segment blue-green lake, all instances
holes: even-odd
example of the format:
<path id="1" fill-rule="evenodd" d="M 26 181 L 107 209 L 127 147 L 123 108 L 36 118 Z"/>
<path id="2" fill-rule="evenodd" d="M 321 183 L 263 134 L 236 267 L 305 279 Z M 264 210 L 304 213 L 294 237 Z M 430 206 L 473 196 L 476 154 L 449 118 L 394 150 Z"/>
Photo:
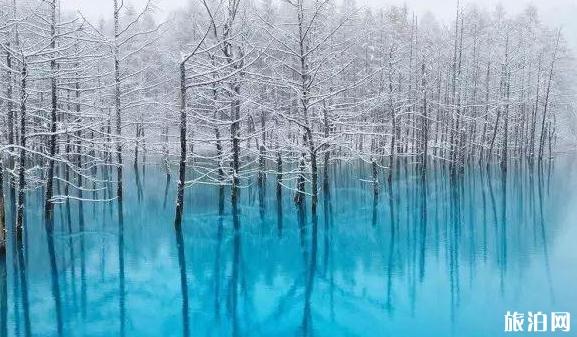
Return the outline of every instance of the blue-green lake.
<path id="1" fill-rule="evenodd" d="M 561 157 L 539 169 L 511 163 L 506 175 L 498 168 L 470 166 L 462 174 L 452 175 L 447 167 L 431 163 L 425 176 L 409 164 L 400 165 L 389 184 L 384 173 L 380 178 L 379 196 L 374 198 L 369 165 L 343 163 L 329 168 L 330 183 L 323 187 L 322 176 L 317 215 L 311 214 L 310 198 L 303 210 L 295 207 L 292 190 L 284 189 L 278 195 L 275 175 L 269 175 L 262 190 L 254 179 L 243 181 L 238 216 L 240 231 L 234 232 L 229 187 L 196 184 L 186 190 L 183 228 L 185 267 L 180 269 L 174 226 L 175 175 L 168 181 L 163 168 L 151 165 L 139 169 L 137 185 L 134 169 L 126 169 L 122 227 L 119 223 L 117 202 L 72 202 L 57 205 L 53 240 L 54 254 L 50 253 L 42 215 L 42 191 L 31 191 L 27 196 L 26 228 L 23 252 L 24 264 L 18 265 L 14 245 L 9 242 L 7 264 L 6 328 L 9 336 L 182 336 L 186 326 L 192 336 L 320 336 L 479 337 L 512 335 L 504 332 L 504 315 L 508 311 L 549 313 L 553 311 L 577 313 L 577 161 L 569 157 Z M 181 270 L 185 273 L 187 298 L 183 301 Z M 574 332 L 556 333 L 549 335 L 570 336 Z"/>

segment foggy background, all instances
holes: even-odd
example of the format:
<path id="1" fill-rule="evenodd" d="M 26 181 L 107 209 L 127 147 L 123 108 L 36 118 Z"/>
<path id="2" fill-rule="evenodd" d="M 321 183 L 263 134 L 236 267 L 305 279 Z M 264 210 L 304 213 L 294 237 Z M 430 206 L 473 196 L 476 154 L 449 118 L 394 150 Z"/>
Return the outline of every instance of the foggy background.
<path id="1" fill-rule="evenodd" d="M 577 49 L 577 21 L 574 17 L 577 13 L 577 0 L 533 0 L 529 1 L 521 0 L 461 0 L 461 7 L 475 5 L 481 8 L 492 10 L 501 5 L 508 14 L 515 14 L 520 12 L 530 5 L 535 6 L 538 10 L 539 16 L 544 23 L 553 28 L 561 27 L 564 35 L 573 51 Z M 410 12 L 414 12 L 418 17 L 429 11 L 441 22 L 448 23 L 455 17 L 455 11 L 457 0 L 356 0 L 357 6 L 363 6 L 380 7 L 388 5 L 407 5 Z M 110 18 L 112 11 L 112 0 L 62 0 L 61 4 L 64 9 L 79 11 L 94 23 L 103 18 Z M 158 17 L 163 18 L 172 11 L 186 7 L 188 2 L 197 0 L 154 0 Z M 124 0 L 125 4 L 131 3 L 138 8 L 143 7 L 147 0 Z"/>

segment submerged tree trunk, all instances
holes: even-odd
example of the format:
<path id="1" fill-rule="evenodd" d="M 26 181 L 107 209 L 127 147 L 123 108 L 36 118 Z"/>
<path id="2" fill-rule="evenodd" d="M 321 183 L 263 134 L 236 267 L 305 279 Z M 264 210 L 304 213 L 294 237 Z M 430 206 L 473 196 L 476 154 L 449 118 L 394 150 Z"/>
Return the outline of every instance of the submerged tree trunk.
<path id="1" fill-rule="evenodd" d="M 3 159 L 0 153 L 0 260 L 4 257 L 6 253 L 6 228 L 5 217 L 4 198 L 3 177 L 4 179 Z M 0 261 L 1 265 L 2 261 Z"/>
<path id="2" fill-rule="evenodd" d="M 276 176 L 276 180 L 277 194 L 280 194 L 282 191 L 283 168 L 283 164 L 282 157 L 277 145 L 277 149 L 276 170 L 277 168 Z"/>
<path id="3" fill-rule="evenodd" d="M 21 73 L 21 84 L 20 88 L 21 92 L 20 99 L 20 144 L 18 168 L 18 193 L 17 202 L 16 225 L 16 241 L 21 242 L 23 237 L 24 215 L 25 189 L 25 180 L 26 136 L 26 105 L 28 96 L 27 89 L 27 79 L 28 75 L 27 70 L 27 62 L 24 58 Z"/>
<path id="4" fill-rule="evenodd" d="M 315 213 L 317 208 L 318 200 L 318 176 L 317 157 L 315 149 L 311 149 L 311 185 L 311 190 L 312 194 L 311 199 L 311 205 L 313 213 Z"/>
<path id="5" fill-rule="evenodd" d="M 142 127 L 140 122 L 137 122 L 136 125 L 135 136 L 134 155 L 134 161 L 133 165 L 135 170 L 137 170 L 139 158 L 140 136 L 141 138 L 141 127 Z"/>
<path id="6" fill-rule="evenodd" d="M 8 283 L 7 262 L 5 252 L 0 251 L 0 336 L 4 337 L 8 337 L 8 293 L 7 289 Z"/>
<path id="7" fill-rule="evenodd" d="M 184 60 L 180 66 L 180 149 L 179 172 L 179 179 L 177 185 L 176 211 L 175 220 L 175 229 L 179 232 L 181 224 L 184 200 L 184 191 L 186 174 L 187 148 L 187 127 L 186 104 L 186 70 Z"/>
<path id="8" fill-rule="evenodd" d="M 296 192 L 294 198 L 294 200 L 295 204 L 300 205 L 304 202 L 305 194 L 305 156 L 302 152 L 301 157 L 299 163 L 299 175 L 297 179 L 296 188 Z"/>
<path id="9" fill-rule="evenodd" d="M 376 159 L 372 159 L 371 166 L 372 171 L 373 187 L 373 195 L 375 199 L 375 201 L 378 196 L 379 192 L 379 188 L 378 171 L 377 164 L 375 160 Z"/>
<path id="10" fill-rule="evenodd" d="M 238 96 L 240 93 L 240 86 L 238 83 L 234 83 L 232 88 L 235 96 L 231 104 L 231 119 L 232 117 L 231 130 L 232 156 L 232 178 L 231 197 L 231 201 L 233 204 L 237 204 L 239 197 L 239 186 L 240 178 L 239 180 L 240 160 L 240 102 Z"/>

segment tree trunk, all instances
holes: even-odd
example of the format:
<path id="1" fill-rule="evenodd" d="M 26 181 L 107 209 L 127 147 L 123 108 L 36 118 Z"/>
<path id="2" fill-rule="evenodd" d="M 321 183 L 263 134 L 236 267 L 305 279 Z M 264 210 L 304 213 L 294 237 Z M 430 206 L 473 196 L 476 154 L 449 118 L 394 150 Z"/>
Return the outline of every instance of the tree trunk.
<path id="1" fill-rule="evenodd" d="M 187 148 L 187 127 L 186 104 L 186 71 L 184 62 L 182 62 L 180 66 L 180 149 L 179 172 L 179 178 L 177 186 L 176 214 L 175 219 L 175 227 L 178 232 L 181 226 L 184 200 L 184 191 L 186 174 Z"/>
<path id="2" fill-rule="evenodd" d="M 121 201 L 123 197 L 123 170 L 121 128 L 121 101 L 120 97 L 121 93 L 120 65 L 119 52 L 119 47 L 118 42 L 120 31 L 118 0 L 114 0 L 114 70 L 115 96 L 116 138 L 117 171 L 117 198 Z"/>
<path id="3" fill-rule="evenodd" d="M 545 95 L 544 109 L 542 118 L 541 127 L 541 131 L 539 147 L 539 161 L 541 161 L 543 157 L 544 150 L 546 137 L 546 128 L 545 123 L 547 116 L 551 86 L 554 72 L 554 68 L 560 37 L 560 31 L 558 33 L 553 53 L 552 58 L 549 75 L 547 87 Z"/>
<path id="4" fill-rule="evenodd" d="M 302 152 L 299 164 L 299 175 L 297 179 L 296 193 L 295 194 L 294 200 L 295 204 L 300 205 L 304 204 L 305 190 L 305 178 L 304 174 L 305 168 L 305 156 Z"/>
<path id="5" fill-rule="evenodd" d="M 0 155 L 0 264 L 4 263 L 1 260 L 6 254 L 6 232 L 5 215 L 4 201 L 3 176 L 4 178 L 3 159 L 1 153 Z"/>
<path id="6" fill-rule="evenodd" d="M 240 155 L 240 102 L 238 96 L 240 93 L 240 85 L 234 82 L 233 87 L 234 97 L 231 103 L 231 116 L 232 120 L 231 129 L 231 139 L 233 156 L 232 165 L 232 174 L 231 201 L 234 206 L 238 203 L 239 195 L 239 185 Z"/>
<path id="7" fill-rule="evenodd" d="M 18 168 L 18 191 L 17 202 L 16 225 L 16 239 L 18 242 L 22 242 L 23 235 L 24 215 L 25 189 L 25 180 L 26 136 L 26 103 L 28 96 L 27 91 L 27 64 L 25 58 L 24 60 L 21 72 L 21 84 L 20 91 L 21 89 L 20 102 L 20 144 Z"/>
<path id="8" fill-rule="evenodd" d="M 13 90 L 12 67 L 12 56 L 10 52 L 10 44 L 8 41 L 7 46 L 6 64 L 7 74 L 6 92 L 7 104 L 7 135 L 8 146 L 14 145 L 14 123 L 13 98 Z M 11 154 L 8 158 L 8 168 L 13 169 L 14 162 Z M 12 179 L 10 174 L 9 179 L 9 184 Z M 11 149 L 12 152 L 15 149 Z"/>
<path id="9" fill-rule="evenodd" d="M 50 63 L 51 73 L 51 103 L 49 147 L 49 156 L 50 154 L 47 178 L 45 205 L 45 215 L 50 218 L 53 214 L 53 204 L 52 200 L 53 194 L 54 169 L 55 163 L 54 157 L 56 153 L 57 139 L 56 133 L 57 111 L 57 84 L 56 73 L 57 69 L 56 62 L 56 54 L 54 53 L 56 48 L 56 0 L 52 0 L 51 5 L 51 48 L 53 52 Z"/>
<path id="10" fill-rule="evenodd" d="M 503 171 L 507 171 L 508 152 L 509 140 L 508 142 L 509 134 L 509 105 L 510 87 L 509 60 L 508 48 L 509 46 L 509 38 L 507 35 L 507 39 L 505 49 L 504 82 L 505 98 L 505 102 L 504 131 L 503 146 L 503 151 L 501 159 L 501 167 Z"/>
<path id="11" fill-rule="evenodd" d="M 535 103 L 532 110 L 531 125 L 529 148 L 530 148 L 529 153 L 530 163 L 532 163 L 534 159 L 535 155 L 535 139 L 537 119 L 537 114 L 539 107 L 539 98 L 541 71 L 541 67 L 542 63 L 541 54 L 539 56 L 537 75 L 536 88 Z"/>

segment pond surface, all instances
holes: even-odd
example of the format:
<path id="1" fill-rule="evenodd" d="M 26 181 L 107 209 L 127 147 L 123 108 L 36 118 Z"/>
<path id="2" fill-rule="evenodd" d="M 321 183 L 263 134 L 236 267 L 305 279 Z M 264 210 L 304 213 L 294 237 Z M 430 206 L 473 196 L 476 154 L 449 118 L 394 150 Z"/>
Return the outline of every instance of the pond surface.
<path id="1" fill-rule="evenodd" d="M 266 188 L 260 190 L 255 182 L 247 182 L 241 194 L 238 219 L 241 230 L 235 235 L 228 188 L 197 184 L 187 189 L 183 228 L 185 268 L 180 268 L 174 226 L 174 174 L 167 188 L 165 171 L 153 165 L 138 173 L 142 188 L 137 188 L 135 170 L 127 171 L 121 232 L 116 203 L 72 203 L 57 206 L 52 255 L 41 215 L 41 191 L 29 193 L 23 266 L 19 266 L 12 244 L 9 248 L 7 269 L 6 328 L 9 336 L 182 336 L 187 329 L 191 336 L 380 336 L 418 337 L 467 336 L 503 336 L 505 311 L 577 312 L 577 161 L 563 157 L 542 171 L 511 165 L 506 178 L 498 169 L 468 168 L 462 177 L 452 177 L 446 168 L 431 164 L 427 176 L 416 174 L 411 166 L 403 165 L 389 185 L 382 176 L 379 197 L 373 197 L 369 166 L 339 165 L 330 169 L 331 183 L 320 195 L 317 216 L 311 214 L 310 200 L 304 211 L 295 208 L 290 190 L 283 189 L 279 199 L 273 175 L 267 177 Z M 183 302 L 182 272 L 187 300 Z M 552 334 L 569 336 L 577 330 Z"/>

